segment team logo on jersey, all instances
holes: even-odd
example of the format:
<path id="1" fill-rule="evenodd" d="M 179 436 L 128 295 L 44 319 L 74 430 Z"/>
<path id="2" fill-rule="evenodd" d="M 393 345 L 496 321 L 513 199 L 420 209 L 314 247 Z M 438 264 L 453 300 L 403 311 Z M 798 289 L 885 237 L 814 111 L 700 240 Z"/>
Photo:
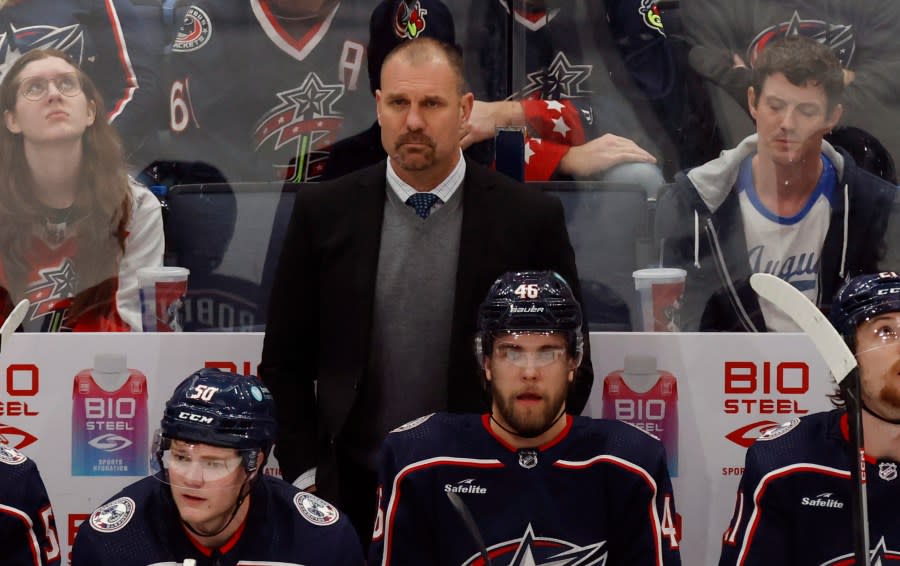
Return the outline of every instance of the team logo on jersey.
<path id="1" fill-rule="evenodd" d="M 325 526 L 333 524 L 339 519 L 339 512 L 334 506 L 312 494 L 304 491 L 301 491 L 294 496 L 294 503 L 300 513 L 306 520 L 315 525 L 320 526 Z"/>
<path id="2" fill-rule="evenodd" d="M 401 432 L 412 429 L 422 424 L 432 417 L 436 413 L 433 413 L 417 418 L 402 425 L 389 432 L 396 433 Z"/>
<path id="3" fill-rule="evenodd" d="M 641 0 L 638 10 L 644 24 L 648 27 L 664 36 L 663 25 L 660 10 L 655 0 Z"/>
<path id="4" fill-rule="evenodd" d="M 182 52 L 190 52 L 199 49 L 209 42 L 213 33 L 213 28 L 211 20 L 206 12 L 197 6 L 192 6 L 188 8 L 173 44 L 173 51 Z"/>
<path id="5" fill-rule="evenodd" d="M 18 465 L 27 461 L 27 457 L 20 453 L 19 451 L 12 447 L 0 444 L 0 463 L 12 465 Z"/>
<path id="6" fill-rule="evenodd" d="M 7 34 L 0 35 L 0 77 L 2 77 L 11 65 L 25 52 L 35 49 L 41 49 L 54 48 L 65 52 L 77 62 L 81 64 L 85 55 L 84 32 L 81 24 L 73 24 L 68 26 L 58 27 L 47 25 L 37 25 L 20 28 L 10 25 L 11 30 L 15 37 L 15 41 L 9 41 Z"/>
<path id="7" fill-rule="evenodd" d="M 800 423 L 800 419 L 795 417 L 795 418 L 776 427 L 767 430 L 757 439 L 760 441 L 769 441 L 784 435 L 791 431 Z"/>
<path id="8" fill-rule="evenodd" d="M 26 431 L 11 425 L 0 423 L 0 447 L 6 446 L 20 450 L 36 442 L 38 438 L 32 434 Z"/>
<path id="9" fill-rule="evenodd" d="M 748 448 L 761 436 L 770 430 L 778 428 L 778 423 L 770 420 L 762 420 L 741 427 L 725 435 L 726 439 L 744 448 Z"/>
<path id="10" fill-rule="evenodd" d="M 538 463 L 538 451 L 533 449 L 527 449 L 518 451 L 518 462 L 520 466 L 526 469 L 533 469 Z"/>
<path id="11" fill-rule="evenodd" d="M 413 4 L 408 4 L 405 2 L 400 2 L 397 9 L 394 20 L 394 32 L 397 37 L 401 39 L 413 39 L 419 36 L 423 32 L 427 24 L 425 18 L 429 10 L 422 8 L 419 0 L 416 0 Z"/>
<path id="12" fill-rule="evenodd" d="M 344 86 L 340 83 L 326 83 L 314 72 L 310 72 L 299 86 L 289 90 L 275 93 L 280 103 L 267 113 L 256 126 L 253 135 L 256 151 L 272 154 L 271 162 L 275 164 L 276 176 L 292 182 L 310 181 L 322 175 L 327 157 L 323 149 L 337 141 L 344 117 L 333 107 L 344 96 Z"/>
<path id="13" fill-rule="evenodd" d="M 882 566 L 886 563 L 900 561 L 900 552 L 888 549 L 883 536 L 878 543 L 871 553 L 871 564 L 874 566 Z M 856 564 L 854 556 L 851 552 L 847 554 L 831 560 L 822 564 L 822 566 L 852 566 Z"/>
<path id="14" fill-rule="evenodd" d="M 817 495 L 813 498 L 807 497 L 802 497 L 801 504 L 803 506 L 834 509 L 840 509 L 844 508 L 844 503 L 834 497 L 834 494 L 830 492 L 826 492 Z"/>
<path id="15" fill-rule="evenodd" d="M 592 91 L 582 89 L 583 83 L 588 79 L 592 72 L 592 65 L 580 65 L 572 64 L 563 52 L 558 52 L 548 66 L 528 74 L 526 78 L 527 84 L 513 98 L 536 98 L 548 100 L 555 100 L 585 96 Z"/>
<path id="16" fill-rule="evenodd" d="M 892 481 L 898 477 L 898 467 L 896 463 L 892 462 L 879 462 L 878 467 L 878 474 L 881 479 L 887 481 Z"/>
<path id="17" fill-rule="evenodd" d="M 850 65 L 855 51 L 855 33 L 852 25 L 830 24 L 821 20 L 802 20 L 795 10 L 790 21 L 777 24 L 766 29 L 759 33 L 750 43 L 747 50 L 747 61 L 752 67 L 759 54 L 767 44 L 776 39 L 784 37 L 802 36 L 810 38 L 824 44 L 831 49 L 841 62 L 842 66 L 847 69 Z"/>
<path id="18" fill-rule="evenodd" d="M 102 532 L 115 532 L 125 527 L 133 515 L 136 507 L 134 500 L 128 497 L 122 497 L 103 505 L 93 512 L 90 519 L 91 526 L 96 530 Z"/>
<path id="19" fill-rule="evenodd" d="M 580 546 L 560 539 L 536 536 L 529 522 L 522 537 L 498 543 L 487 549 L 493 565 L 500 566 L 552 565 L 557 566 L 604 566 L 607 560 L 606 540 L 585 546 Z M 464 562 L 462 566 L 474 566 L 483 563 L 481 553 L 476 553 Z"/>

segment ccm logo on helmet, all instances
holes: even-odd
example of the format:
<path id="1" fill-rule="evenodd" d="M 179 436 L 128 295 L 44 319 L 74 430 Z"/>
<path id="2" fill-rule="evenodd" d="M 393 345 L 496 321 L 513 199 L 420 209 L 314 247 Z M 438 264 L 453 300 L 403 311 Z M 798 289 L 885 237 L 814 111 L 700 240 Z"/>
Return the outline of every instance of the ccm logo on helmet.
<path id="1" fill-rule="evenodd" d="M 900 293 L 900 287 L 891 287 L 893 288 L 879 290 L 875 293 L 880 296 L 883 295 L 889 295 L 896 294 Z"/>
<path id="2" fill-rule="evenodd" d="M 177 415 L 179 420 L 186 420 L 203 424 L 212 424 L 214 420 L 212 417 L 190 413 L 185 412 L 181 412 Z"/>

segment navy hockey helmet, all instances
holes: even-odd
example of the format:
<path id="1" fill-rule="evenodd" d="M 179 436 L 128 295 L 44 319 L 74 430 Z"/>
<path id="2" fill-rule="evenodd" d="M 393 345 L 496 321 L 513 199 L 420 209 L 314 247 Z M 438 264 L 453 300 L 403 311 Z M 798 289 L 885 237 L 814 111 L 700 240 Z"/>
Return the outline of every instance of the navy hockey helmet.
<path id="1" fill-rule="evenodd" d="M 493 339 L 498 332 L 560 332 L 566 334 L 570 356 L 579 357 L 583 350 L 582 319 L 581 306 L 575 298 L 571 288 L 562 276 L 552 271 L 523 271 L 506 273 L 496 280 L 479 309 L 476 350 L 479 361 L 492 351 Z"/>
<path id="2" fill-rule="evenodd" d="M 225 372 L 210 367 L 195 372 L 179 384 L 166 404 L 164 415 L 161 422 L 161 434 L 166 439 L 174 439 L 242 450 L 261 450 L 266 456 L 275 441 L 277 429 L 274 401 L 270 392 L 258 378 Z"/>
<path id="3" fill-rule="evenodd" d="M 852 278 L 843 285 L 835 296 L 831 309 L 829 317 L 832 324 L 839 333 L 850 339 L 855 338 L 856 329 L 860 324 L 873 317 L 887 312 L 900 312 L 900 275 L 895 272 L 883 272 L 874 274 L 860 275 Z"/>

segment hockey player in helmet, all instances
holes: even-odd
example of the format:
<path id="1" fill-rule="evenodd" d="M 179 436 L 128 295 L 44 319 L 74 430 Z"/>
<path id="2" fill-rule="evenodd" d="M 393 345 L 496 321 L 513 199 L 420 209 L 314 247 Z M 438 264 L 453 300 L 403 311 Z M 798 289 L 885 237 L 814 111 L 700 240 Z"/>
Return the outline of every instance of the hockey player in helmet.
<path id="1" fill-rule="evenodd" d="M 581 309 L 566 281 L 555 272 L 508 272 L 494 283 L 480 309 L 475 347 L 491 399 L 491 411 L 483 416 L 437 413 L 414 420 L 389 433 L 379 456 L 379 507 L 368 564 L 397 564 L 462 565 L 481 564 L 486 553 L 494 564 L 549 563 L 656 565 L 679 564 L 679 527 L 663 447 L 657 439 L 625 423 L 566 415 L 566 393 L 581 358 L 583 342 Z M 460 498 L 475 521 L 469 525 L 451 498 Z M 476 543 L 475 530 L 483 540 L 483 546 Z"/>
<path id="2" fill-rule="evenodd" d="M 72 554 L 72 566 L 103 564 L 132 565 L 175 564 L 189 558 L 199 565 L 231 565 L 253 563 L 360 565 L 363 561 L 360 545 L 351 524 L 332 505 L 281 480 L 261 473 L 277 432 L 272 396 L 259 379 L 207 368 L 194 373 L 179 384 L 166 404 L 155 456 L 160 468 L 158 474 L 130 485 L 99 508 L 81 525 Z"/>
<path id="3" fill-rule="evenodd" d="M 849 472 L 859 458 L 853 454 L 843 389 L 831 396 L 836 409 L 795 419 L 767 432 L 749 448 L 734 515 L 725 533 L 720 565 L 778 564 L 809 565 L 854 563 L 852 501 L 854 486 Z M 900 516 L 895 512 L 900 501 L 898 466 L 900 459 L 900 275 L 891 271 L 851 278 L 835 295 L 830 315 L 830 321 L 854 351 L 858 363 L 865 453 L 871 565 L 900 559 Z"/>

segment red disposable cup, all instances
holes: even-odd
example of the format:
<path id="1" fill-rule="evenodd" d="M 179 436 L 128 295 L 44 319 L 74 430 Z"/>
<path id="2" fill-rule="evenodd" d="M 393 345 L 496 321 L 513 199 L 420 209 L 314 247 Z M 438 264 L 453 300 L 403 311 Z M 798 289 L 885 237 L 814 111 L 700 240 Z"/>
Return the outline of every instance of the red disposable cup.
<path id="1" fill-rule="evenodd" d="M 187 290 L 189 271 L 186 267 L 152 267 L 139 269 L 137 273 L 139 279 L 143 331 L 148 332 L 172 332 L 181 330 L 180 312 Z"/>
<path id="2" fill-rule="evenodd" d="M 677 268 L 649 268 L 640 270 L 634 272 L 635 287 L 640 297 L 642 330 L 648 332 L 671 332 L 680 330 L 680 310 L 683 299 L 685 284 L 686 270 Z"/>

